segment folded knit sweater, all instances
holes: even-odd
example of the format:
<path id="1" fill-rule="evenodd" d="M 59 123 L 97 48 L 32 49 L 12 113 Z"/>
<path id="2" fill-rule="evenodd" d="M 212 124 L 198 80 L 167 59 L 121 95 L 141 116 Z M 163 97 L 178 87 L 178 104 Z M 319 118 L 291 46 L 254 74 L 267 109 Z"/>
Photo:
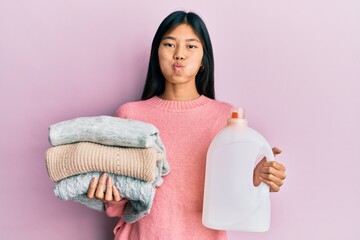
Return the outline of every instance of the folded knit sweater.
<path id="1" fill-rule="evenodd" d="M 54 124 L 49 127 L 49 141 L 53 147 L 54 146 L 78 142 L 91 142 L 105 145 L 126 147 L 149 148 L 155 148 L 160 153 L 164 154 L 164 160 L 159 162 L 162 171 L 162 175 L 166 175 L 170 170 L 168 163 L 166 159 L 164 146 L 160 138 L 158 129 L 152 124 L 141 121 L 108 116 L 96 116 L 94 117 L 81 117 L 64 121 Z"/>
<path id="2" fill-rule="evenodd" d="M 49 176 L 53 181 L 59 181 L 65 178 L 75 175 L 94 171 L 105 172 L 129 176 L 146 181 L 154 181 L 156 176 L 161 175 L 157 166 L 157 161 L 163 160 L 163 154 L 159 153 L 153 148 L 128 148 L 109 146 L 88 142 L 78 142 L 80 143 L 66 144 L 49 148 L 46 153 L 46 163 Z"/>
<path id="3" fill-rule="evenodd" d="M 112 178 L 114 184 L 119 190 L 122 197 L 129 200 L 126 204 L 123 213 L 124 220 L 128 223 L 132 223 L 137 221 L 149 213 L 152 205 L 156 189 L 155 186 L 155 182 L 147 182 L 130 177 L 112 174 L 106 174 Z M 82 174 L 70 177 L 62 180 L 56 184 L 54 192 L 57 197 L 63 200 L 72 200 L 80 203 L 99 211 L 105 211 L 104 204 L 101 200 L 95 199 L 90 199 L 86 196 L 91 179 L 95 177 L 99 179 L 102 174 L 99 172 L 89 172 L 91 173 Z"/>
<path id="4" fill-rule="evenodd" d="M 147 148 L 151 151 L 156 150 L 156 159 L 161 155 L 163 159 L 156 162 L 157 169 L 155 179 L 147 182 L 140 179 L 122 175 L 108 173 L 108 176 L 112 178 L 115 185 L 123 198 L 128 199 L 123 212 L 123 219 L 128 223 L 133 223 L 149 213 L 152 205 L 156 187 L 161 185 L 163 181 L 162 176 L 166 175 L 170 170 L 166 157 L 164 147 L 160 139 L 158 129 L 153 125 L 145 122 L 114 117 L 106 116 L 101 116 L 97 117 L 83 117 L 65 121 L 54 124 L 49 127 L 49 140 L 51 145 L 55 147 L 61 145 L 71 149 L 71 146 L 64 146 L 77 143 L 81 146 L 85 143 L 91 143 L 109 146 L 136 148 Z M 93 172 L 83 173 L 65 178 L 56 183 L 54 192 L 57 197 L 64 200 L 73 200 L 89 207 L 100 211 L 104 211 L 104 203 L 100 200 L 94 199 L 90 199 L 86 196 L 91 179 L 95 177 L 99 179 L 103 169 L 99 169 Z M 87 164 L 78 159 L 77 161 L 83 167 Z M 93 159 L 86 157 L 86 161 L 98 161 L 99 159 Z M 110 160 L 105 160 L 107 164 L 111 164 Z M 68 160 L 60 159 L 63 163 Z M 96 169 L 102 164 L 98 163 Z M 75 166 L 71 169 L 75 171 Z M 62 167 L 60 162 L 58 166 Z M 106 166 L 107 170 L 110 166 Z"/>

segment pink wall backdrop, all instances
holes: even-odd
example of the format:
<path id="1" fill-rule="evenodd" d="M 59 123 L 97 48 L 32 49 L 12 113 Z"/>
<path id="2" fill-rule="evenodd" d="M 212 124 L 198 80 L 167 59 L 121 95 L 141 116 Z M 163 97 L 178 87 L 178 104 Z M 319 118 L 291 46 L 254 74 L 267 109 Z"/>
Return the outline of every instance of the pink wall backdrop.
<path id="1" fill-rule="evenodd" d="M 145 77 L 151 41 L 160 21 L 173 10 L 192 10 L 201 15 L 207 24 L 213 41 L 216 61 L 216 80 L 217 98 L 246 108 L 249 124 L 264 134 L 272 145 L 280 147 L 284 152 L 277 159 L 287 165 L 287 183 L 279 193 L 272 194 L 272 225 L 269 232 L 261 234 L 230 232 L 229 239 L 305 240 L 355 240 L 360 239 L 359 223 L 360 211 L 359 159 L 360 113 L 360 2 L 355 0 L 249 1 L 193 1 L 169 2 L 157 0 L 151 1 L 82 0 L 76 1 L 15 0 L 0 2 L 0 149 L 1 155 L 0 202 L 0 239 L 103 240 L 112 239 L 112 229 L 117 220 L 75 203 L 58 200 L 53 193 L 54 185 L 48 177 L 44 162 L 44 154 L 49 145 L 47 140 L 49 124 L 79 116 L 112 115 L 117 107 L 125 102 L 139 99 Z"/>

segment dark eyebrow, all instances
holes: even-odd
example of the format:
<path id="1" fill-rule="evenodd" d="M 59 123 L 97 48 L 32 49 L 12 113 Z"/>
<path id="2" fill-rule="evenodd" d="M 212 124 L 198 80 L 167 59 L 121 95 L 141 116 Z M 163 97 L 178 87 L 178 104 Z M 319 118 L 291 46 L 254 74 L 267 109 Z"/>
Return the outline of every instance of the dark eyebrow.
<path id="1" fill-rule="evenodd" d="M 164 40 L 168 39 L 172 40 L 176 40 L 176 38 L 171 36 L 165 36 L 161 39 Z"/>
<path id="2" fill-rule="evenodd" d="M 161 39 L 164 40 L 168 39 L 172 40 L 176 40 L 176 38 L 171 36 L 165 36 Z M 196 41 L 200 43 L 201 42 L 197 39 L 193 38 L 188 38 L 190 39 L 186 39 L 187 42 Z"/>

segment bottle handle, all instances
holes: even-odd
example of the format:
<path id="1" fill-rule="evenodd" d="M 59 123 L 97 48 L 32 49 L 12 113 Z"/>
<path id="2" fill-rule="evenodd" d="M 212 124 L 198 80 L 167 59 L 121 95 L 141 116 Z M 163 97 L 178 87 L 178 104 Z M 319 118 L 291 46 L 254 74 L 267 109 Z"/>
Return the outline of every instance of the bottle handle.
<path id="1" fill-rule="evenodd" d="M 268 144 L 264 144 L 264 145 L 260 150 L 257 160 L 258 161 L 265 157 L 266 159 L 266 161 L 273 161 L 274 159 L 275 158 L 271 148 Z M 256 189 L 258 197 L 261 203 L 269 194 L 270 189 L 268 185 L 262 182 L 256 187 L 254 186 L 255 190 Z"/>

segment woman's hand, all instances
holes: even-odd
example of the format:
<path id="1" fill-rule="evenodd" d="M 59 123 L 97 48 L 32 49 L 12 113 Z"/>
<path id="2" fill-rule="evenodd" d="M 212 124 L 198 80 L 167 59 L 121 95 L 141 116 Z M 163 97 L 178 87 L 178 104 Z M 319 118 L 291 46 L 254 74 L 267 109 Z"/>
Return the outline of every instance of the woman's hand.
<path id="1" fill-rule="evenodd" d="M 257 186 L 262 182 L 263 182 L 269 186 L 271 192 L 278 192 L 283 184 L 283 182 L 286 178 L 285 171 L 286 170 L 284 165 L 278 162 L 274 161 L 267 161 L 264 157 L 257 165 L 254 170 L 253 181 L 254 181 L 254 185 Z M 272 149 L 275 156 L 281 153 L 281 150 L 275 147 Z"/>
<path id="2" fill-rule="evenodd" d="M 109 177 L 104 173 L 100 177 L 99 181 L 97 178 L 93 178 L 90 183 L 89 188 L 87 193 L 87 197 L 92 199 L 94 198 L 102 200 L 104 202 L 116 201 L 120 201 L 122 199 L 118 190 L 113 184 L 111 178 Z M 105 187 L 105 182 L 106 184 L 106 190 L 104 193 Z"/>

